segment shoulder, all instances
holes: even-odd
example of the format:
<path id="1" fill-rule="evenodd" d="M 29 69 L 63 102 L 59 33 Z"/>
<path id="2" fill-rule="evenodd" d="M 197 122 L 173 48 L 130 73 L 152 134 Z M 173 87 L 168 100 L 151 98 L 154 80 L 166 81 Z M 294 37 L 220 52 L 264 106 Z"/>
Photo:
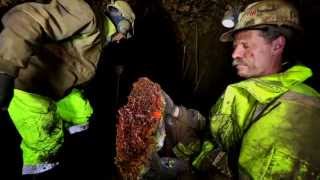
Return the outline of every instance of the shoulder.
<path id="1" fill-rule="evenodd" d="M 319 98 L 320 96 L 319 92 L 316 91 L 316 90 L 309 86 L 303 83 L 301 83 L 291 88 L 290 90 L 297 93 L 308 96 L 317 97 Z"/>
<path id="2" fill-rule="evenodd" d="M 236 83 L 231 84 L 227 86 L 225 90 L 224 95 L 228 95 L 236 96 L 243 95 L 241 96 L 245 95 L 249 95 L 251 93 L 249 93 L 247 88 L 246 85 L 247 84 L 249 80 L 244 80 L 246 81 L 243 81 Z"/>
<path id="3" fill-rule="evenodd" d="M 71 36 L 78 32 L 81 34 L 88 33 L 97 33 L 97 23 L 94 11 L 84 0 L 51 0 L 49 4 L 42 3 L 30 2 L 21 4 L 17 6 L 12 9 L 3 17 L 2 21 L 5 27 L 12 28 L 17 32 L 21 33 L 18 27 L 25 29 L 30 33 L 34 33 L 35 32 L 41 35 L 41 33 L 45 33 L 51 38 L 55 40 L 60 40 Z M 33 31 L 36 29 L 38 31 Z"/>
<path id="4" fill-rule="evenodd" d="M 320 96 L 318 92 L 309 86 L 306 85 L 302 83 L 303 84 L 300 84 L 291 89 L 280 98 L 283 102 L 284 101 L 290 102 L 290 104 L 294 103 L 294 104 L 307 107 L 311 107 L 319 109 L 320 107 Z"/>
<path id="5" fill-rule="evenodd" d="M 56 0 L 58 4 L 60 4 L 63 8 L 71 14 L 78 16 L 80 15 L 82 18 L 87 19 L 87 18 L 92 19 L 95 15 L 92 8 L 88 3 L 83 0 Z"/>
<path id="6" fill-rule="evenodd" d="M 29 15 L 32 17 L 37 18 L 37 16 L 47 17 L 48 18 L 51 16 L 57 16 L 60 18 L 71 15 L 78 19 L 82 21 L 87 21 L 93 19 L 95 16 L 93 11 L 89 4 L 87 3 L 83 0 L 52 0 L 49 4 L 32 2 L 28 2 L 20 4 L 16 6 L 11 9 L 5 14 L 4 19 L 6 19 L 12 15 L 15 14 L 24 13 Z"/>

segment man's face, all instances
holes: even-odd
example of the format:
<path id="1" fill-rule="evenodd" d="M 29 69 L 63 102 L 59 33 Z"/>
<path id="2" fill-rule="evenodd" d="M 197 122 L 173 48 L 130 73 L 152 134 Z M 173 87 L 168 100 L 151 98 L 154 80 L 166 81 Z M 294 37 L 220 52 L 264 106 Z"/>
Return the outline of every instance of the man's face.
<path id="1" fill-rule="evenodd" d="M 259 30 L 245 30 L 239 32 L 235 34 L 233 43 L 234 49 L 232 55 L 233 61 L 233 65 L 236 66 L 238 75 L 245 78 L 264 76 L 265 75 L 276 73 L 280 70 L 281 66 L 281 59 L 279 59 L 279 56 L 275 56 L 274 45 L 273 41 L 268 41 L 263 37 L 261 35 Z"/>

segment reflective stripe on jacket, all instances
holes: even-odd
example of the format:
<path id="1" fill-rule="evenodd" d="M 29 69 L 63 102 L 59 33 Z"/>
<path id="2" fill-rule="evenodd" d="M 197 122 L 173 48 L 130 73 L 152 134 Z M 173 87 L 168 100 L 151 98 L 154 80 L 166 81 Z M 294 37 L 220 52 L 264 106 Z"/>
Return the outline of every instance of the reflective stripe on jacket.
<path id="1" fill-rule="evenodd" d="M 311 70 L 303 66 L 297 65 L 284 72 L 263 77 L 250 79 L 228 86 L 224 94 L 212 109 L 211 124 L 211 131 L 214 138 L 221 143 L 222 149 L 228 152 L 233 147 L 240 142 L 241 145 L 239 159 L 239 164 L 240 178 L 250 177 L 248 179 L 295 179 L 299 178 L 310 179 L 315 179 L 319 175 L 320 161 L 320 143 L 318 143 L 318 137 L 320 137 L 320 103 L 319 94 L 314 90 L 302 82 L 309 78 L 312 74 Z"/>

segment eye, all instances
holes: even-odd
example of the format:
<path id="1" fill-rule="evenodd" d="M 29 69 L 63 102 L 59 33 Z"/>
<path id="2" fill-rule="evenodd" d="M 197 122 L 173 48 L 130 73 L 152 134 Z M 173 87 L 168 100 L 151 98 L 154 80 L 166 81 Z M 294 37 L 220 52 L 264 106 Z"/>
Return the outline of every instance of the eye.
<path id="1" fill-rule="evenodd" d="M 239 46 L 244 49 L 248 49 L 249 48 L 249 44 L 246 42 L 241 42 L 239 43 L 234 43 L 233 45 L 233 49 L 235 49 Z"/>
<path id="2" fill-rule="evenodd" d="M 246 43 L 242 43 L 242 47 L 243 45 L 244 49 L 248 49 L 249 47 L 250 46 Z"/>

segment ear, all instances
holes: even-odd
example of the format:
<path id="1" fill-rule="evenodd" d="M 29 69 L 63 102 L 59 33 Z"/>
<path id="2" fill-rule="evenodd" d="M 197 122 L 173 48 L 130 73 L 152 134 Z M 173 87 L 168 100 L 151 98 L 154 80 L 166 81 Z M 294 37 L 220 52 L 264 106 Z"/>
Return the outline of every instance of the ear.
<path id="1" fill-rule="evenodd" d="M 272 52 L 276 53 L 274 54 L 282 53 L 284 49 L 286 42 L 286 40 L 284 36 L 279 36 L 279 37 L 272 41 Z"/>

